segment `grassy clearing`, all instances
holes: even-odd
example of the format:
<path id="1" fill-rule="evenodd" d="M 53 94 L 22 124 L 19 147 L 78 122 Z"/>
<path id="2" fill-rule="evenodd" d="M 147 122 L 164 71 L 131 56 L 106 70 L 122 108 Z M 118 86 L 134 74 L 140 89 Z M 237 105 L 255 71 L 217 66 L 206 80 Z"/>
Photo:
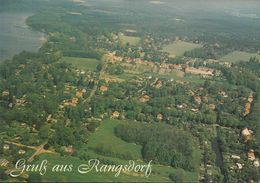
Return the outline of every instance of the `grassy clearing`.
<path id="1" fill-rule="evenodd" d="M 140 159 L 142 158 L 141 153 L 141 146 L 139 145 L 131 144 L 124 141 L 114 135 L 114 129 L 120 122 L 117 120 L 110 119 L 103 122 L 95 133 L 90 136 L 89 141 L 87 145 L 87 147 L 92 149 L 97 147 L 101 145 L 105 148 L 103 149 L 108 149 L 111 153 L 116 154 L 120 154 L 124 155 L 129 154 L 134 158 L 132 159 Z"/>
<path id="2" fill-rule="evenodd" d="M 233 62 L 231 63 L 242 61 L 250 61 L 248 60 L 252 57 L 255 57 L 259 59 L 260 61 L 260 55 L 255 54 L 251 53 L 243 52 L 239 51 L 235 51 L 233 52 L 228 54 L 221 58 L 220 61 L 229 62 Z"/>
<path id="3" fill-rule="evenodd" d="M 119 35 L 119 39 L 122 44 L 125 45 L 128 43 L 131 45 L 138 45 L 138 44 L 140 40 L 140 38 L 139 37 L 129 36 L 123 35 Z"/>
<path id="4" fill-rule="evenodd" d="M 178 41 L 176 42 L 175 42 L 171 44 L 167 45 L 163 47 L 163 51 L 169 53 L 170 55 L 170 57 L 176 57 L 181 56 L 186 52 L 184 51 L 188 51 L 193 50 L 193 49 L 202 47 L 202 45 L 183 41 Z"/>
<path id="5" fill-rule="evenodd" d="M 139 174 L 134 174 L 133 172 L 127 173 L 121 173 L 119 177 L 115 177 L 115 172 L 109 172 L 107 173 L 92 171 L 86 174 L 80 174 L 77 170 L 78 166 L 82 164 L 87 164 L 88 160 L 81 160 L 78 158 L 69 156 L 63 157 L 56 155 L 45 154 L 40 156 L 40 158 L 33 164 L 39 163 L 43 160 L 48 160 L 48 164 L 47 173 L 41 178 L 45 181 L 96 181 L 94 182 L 100 181 L 105 182 L 103 181 L 136 182 L 156 182 L 169 181 L 168 177 L 170 173 L 174 173 L 176 169 L 169 166 L 165 166 L 152 163 L 152 173 L 147 179 Z M 96 144 L 103 143 L 108 146 L 112 146 L 111 152 L 112 151 L 119 153 L 124 153 L 128 152 L 132 153 L 135 157 L 135 164 L 147 164 L 141 160 L 136 160 L 141 158 L 141 146 L 136 145 L 128 143 L 115 136 L 114 131 L 114 127 L 122 122 L 112 119 L 110 119 L 103 122 L 97 131 L 90 136 L 88 144 L 80 150 L 88 149 L 85 152 L 89 159 L 97 159 L 106 161 L 111 162 L 106 164 L 126 165 L 130 162 L 127 160 L 121 159 L 118 157 L 113 157 L 99 154 L 88 148 L 95 147 Z M 59 172 L 59 173 L 50 171 L 55 164 L 73 165 L 73 169 L 72 172 Z M 198 173 L 185 171 L 185 181 L 192 182 L 198 182 Z M 199 160 L 201 156 L 201 152 L 195 152 L 194 156 Z"/>
<path id="6" fill-rule="evenodd" d="M 97 65 L 101 62 L 97 60 L 92 58 L 88 58 L 72 57 L 64 57 L 60 60 L 64 62 L 70 63 L 74 66 L 80 69 L 92 71 L 95 71 L 97 67 Z"/>

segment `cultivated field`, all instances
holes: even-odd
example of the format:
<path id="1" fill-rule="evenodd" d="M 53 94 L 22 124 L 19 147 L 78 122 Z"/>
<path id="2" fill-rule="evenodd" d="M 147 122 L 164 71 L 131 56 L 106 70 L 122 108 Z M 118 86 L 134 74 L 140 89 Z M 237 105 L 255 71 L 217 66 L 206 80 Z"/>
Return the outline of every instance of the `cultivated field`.
<path id="1" fill-rule="evenodd" d="M 68 63 L 72 63 L 71 64 L 79 69 L 94 71 L 96 70 L 97 66 L 97 65 L 101 62 L 97 60 L 92 58 L 88 58 L 72 57 L 64 57 L 60 60 Z"/>
<path id="2" fill-rule="evenodd" d="M 256 58 L 260 59 L 260 55 L 255 54 L 251 53 L 236 51 L 233 52 L 228 54 L 221 58 L 220 61 L 229 62 L 233 62 L 246 61 L 250 61 L 248 60 L 252 57 L 258 57 Z"/>
<path id="3" fill-rule="evenodd" d="M 171 58 L 172 57 L 174 58 L 180 56 L 181 56 L 186 52 L 184 51 L 188 51 L 193 50 L 193 49 L 202 47 L 202 45 L 183 41 L 178 41 L 176 42 L 175 42 L 171 44 L 167 45 L 163 47 L 163 51 L 169 53 Z"/>

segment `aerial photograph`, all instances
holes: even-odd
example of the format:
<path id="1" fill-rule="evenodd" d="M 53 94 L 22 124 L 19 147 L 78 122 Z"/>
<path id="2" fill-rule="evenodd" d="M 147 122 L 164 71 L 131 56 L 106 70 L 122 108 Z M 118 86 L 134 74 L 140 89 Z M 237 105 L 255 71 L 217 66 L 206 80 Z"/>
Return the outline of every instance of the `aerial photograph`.
<path id="1" fill-rule="evenodd" d="M 260 183 L 260 0 L 0 0 L 0 182 L 123 182 L 149 182 L 158 183 L 165 182 L 188 183 Z"/>

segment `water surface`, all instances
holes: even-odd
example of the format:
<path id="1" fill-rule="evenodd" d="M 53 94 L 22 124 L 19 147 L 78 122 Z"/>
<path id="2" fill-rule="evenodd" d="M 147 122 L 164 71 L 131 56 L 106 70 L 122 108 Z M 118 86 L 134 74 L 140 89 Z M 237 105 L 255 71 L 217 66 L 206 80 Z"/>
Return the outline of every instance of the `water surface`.
<path id="1" fill-rule="evenodd" d="M 0 58 L 1 60 L 5 59 L 9 59 L 16 54 L 17 54 L 24 50 L 29 51 L 37 51 L 42 44 L 44 40 L 44 34 L 31 30 L 26 24 L 26 19 L 33 14 L 28 13 L 19 13 L 15 12 L 15 13 L 0 12 Z"/>

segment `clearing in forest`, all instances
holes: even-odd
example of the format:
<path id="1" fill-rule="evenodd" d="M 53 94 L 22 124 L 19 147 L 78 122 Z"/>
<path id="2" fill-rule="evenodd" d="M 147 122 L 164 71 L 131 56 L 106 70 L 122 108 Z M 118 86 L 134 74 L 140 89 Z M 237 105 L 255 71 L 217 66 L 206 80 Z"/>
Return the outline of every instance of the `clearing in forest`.
<path id="1" fill-rule="evenodd" d="M 202 47 L 202 45 L 188 42 L 182 41 L 177 41 L 173 43 L 165 46 L 163 47 L 163 51 L 169 53 L 170 55 L 170 57 L 174 58 L 180 56 L 182 56 L 185 52 L 186 51 L 190 51 L 196 48 L 198 48 Z"/>
<path id="2" fill-rule="evenodd" d="M 73 57 L 64 57 L 60 60 L 67 63 L 71 63 L 71 64 L 79 69 L 87 70 L 91 71 L 95 71 L 97 67 L 97 65 L 102 61 L 95 60 L 97 59 L 89 58 Z"/>
<path id="3" fill-rule="evenodd" d="M 140 38 L 138 37 L 131 36 L 127 36 L 123 34 L 121 34 L 120 36 L 119 34 L 119 39 L 122 44 L 125 45 L 128 43 L 131 45 L 135 46 L 136 44 L 137 46 L 140 40 Z"/>
<path id="4" fill-rule="evenodd" d="M 249 61 L 251 57 L 255 57 L 259 59 L 260 61 L 260 55 L 252 53 L 237 51 L 233 51 L 235 52 L 232 52 L 226 55 L 220 59 L 220 61 L 229 62 L 233 62 L 231 63 L 242 61 Z"/>

